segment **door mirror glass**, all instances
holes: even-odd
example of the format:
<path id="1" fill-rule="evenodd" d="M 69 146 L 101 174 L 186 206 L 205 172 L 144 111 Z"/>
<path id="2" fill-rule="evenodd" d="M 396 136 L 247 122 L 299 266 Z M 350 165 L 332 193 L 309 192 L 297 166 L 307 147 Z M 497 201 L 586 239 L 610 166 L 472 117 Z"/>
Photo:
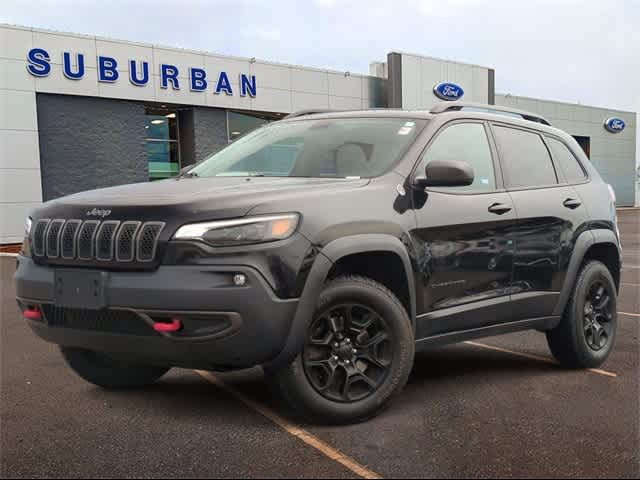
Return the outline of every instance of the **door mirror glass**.
<path id="1" fill-rule="evenodd" d="M 425 177 L 420 177 L 416 178 L 417 183 L 423 187 L 449 187 L 468 186 L 473 184 L 474 180 L 474 171 L 472 166 L 466 162 L 457 160 L 432 160 L 426 165 L 425 172 Z"/>

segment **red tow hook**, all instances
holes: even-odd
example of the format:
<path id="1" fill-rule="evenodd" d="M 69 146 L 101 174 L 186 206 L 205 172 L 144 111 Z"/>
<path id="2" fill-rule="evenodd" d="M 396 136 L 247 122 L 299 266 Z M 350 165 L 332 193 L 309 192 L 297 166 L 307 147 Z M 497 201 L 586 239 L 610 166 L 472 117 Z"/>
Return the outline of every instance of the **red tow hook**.
<path id="1" fill-rule="evenodd" d="M 167 323 L 168 322 L 158 322 L 154 323 L 153 327 L 155 331 L 159 332 L 166 333 L 176 332 L 182 329 L 182 322 L 177 319 L 171 319 L 171 321 Z"/>
<path id="2" fill-rule="evenodd" d="M 27 309 L 23 311 L 23 317 L 26 319 L 33 320 L 37 321 L 42 320 L 42 314 L 39 308 L 37 307 L 28 307 Z"/>

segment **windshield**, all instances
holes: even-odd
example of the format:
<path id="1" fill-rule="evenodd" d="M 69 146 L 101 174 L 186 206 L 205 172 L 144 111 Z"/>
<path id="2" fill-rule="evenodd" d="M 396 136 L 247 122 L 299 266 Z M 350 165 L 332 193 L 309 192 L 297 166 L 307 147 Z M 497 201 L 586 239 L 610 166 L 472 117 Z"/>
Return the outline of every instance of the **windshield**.
<path id="1" fill-rule="evenodd" d="M 260 128 L 246 135 L 191 169 L 186 175 L 202 177 L 224 176 L 326 177 L 331 178 L 360 177 L 366 178 L 378 176 L 387 171 L 414 140 L 426 121 L 416 119 L 382 118 L 350 118 L 305 120 L 274 123 Z"/>

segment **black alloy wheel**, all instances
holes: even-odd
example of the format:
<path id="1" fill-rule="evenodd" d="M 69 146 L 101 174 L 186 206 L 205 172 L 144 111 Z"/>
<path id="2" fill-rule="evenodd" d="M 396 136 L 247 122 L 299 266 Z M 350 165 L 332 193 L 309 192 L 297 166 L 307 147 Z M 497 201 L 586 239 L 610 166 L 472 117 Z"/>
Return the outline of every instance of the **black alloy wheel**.
<path id="1" fill-rule="evenodd" d="M 594 351 L 598 351 L 607 346 L 612 334 L 613 325 L 612 322 L 611 299 L 612 295 L 606 283 L 599 279 L 592 282 L 588 289 L 584 307 L 584 331 L 586 340 L 589 347 Z"/>
<path id="2" fill-rule="evenodd" d="M 360 401 L 370 396 L 380 388 L 389 373 L 393 357 L 393 346 L 391 330 L 383 318 L 369 307 L 355 303 L 348 303 L 333 306 L 316 316 L 310 327 L 307 341 L 302 356 L 304 371 L 314 389 L 325 398 L 337 402 L 347 403 Z"/>

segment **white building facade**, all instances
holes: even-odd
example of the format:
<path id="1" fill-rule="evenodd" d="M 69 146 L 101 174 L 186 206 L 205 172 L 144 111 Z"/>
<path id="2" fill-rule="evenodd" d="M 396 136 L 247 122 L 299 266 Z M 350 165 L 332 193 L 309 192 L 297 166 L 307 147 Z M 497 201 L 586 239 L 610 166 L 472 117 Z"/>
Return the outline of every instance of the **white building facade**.
<path id="1" fill-rule="evenodd" d="M 495 71 L 489 68 L 391 51 L 385 61 L 372 63 L 370 75 L 311 68 L 102 38 L 5 25 L 0 25 L 0 245 L 21 242 L 25 216 L 41 202 L 83 190 L 174 176 L 181 167 L 195 163 L 255 127 L 297 110 L 385 108 L 428 109 L 443 98 L 512 106 L 543 114 L 555 125 L 576 136 L 605 180 L 614 185 L 620 205 L 631 205 L 635 202 L 636 115 L 632 113 L 495 94 Z M 609 118 L 624 122 L 624 129 L 614 134 L 603 126 Z"/>

